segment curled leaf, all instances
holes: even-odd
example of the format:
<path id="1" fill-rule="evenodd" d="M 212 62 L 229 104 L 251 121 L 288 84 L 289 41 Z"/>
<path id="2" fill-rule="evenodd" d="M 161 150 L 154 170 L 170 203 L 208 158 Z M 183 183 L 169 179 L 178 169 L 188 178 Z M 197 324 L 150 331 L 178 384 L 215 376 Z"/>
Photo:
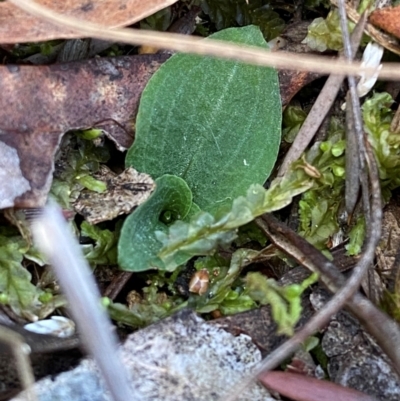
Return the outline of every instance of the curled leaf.
<path id="1" fill-rule="evenodd" d="M 164 232 L 168 230 L 168 225 L 177 220 L 184 219 L 189 212 L 192 206 L 192 194 L 185 181 L 178 177 L 170 175 L 164 175 L 156 180 L 156 190 L 145 203 L 139 206 L 124 222 L 118 247 L 118 259 L 120 267 L 124 270 L 133 271 L 137 272 L 156 268 L 164 270 L 171 270 L 156 256 L 163 245 L 157 239 L 155 233 L 157 231 Z M 182 257 L 179 254 L 176 263 L 180 266 Z"/>

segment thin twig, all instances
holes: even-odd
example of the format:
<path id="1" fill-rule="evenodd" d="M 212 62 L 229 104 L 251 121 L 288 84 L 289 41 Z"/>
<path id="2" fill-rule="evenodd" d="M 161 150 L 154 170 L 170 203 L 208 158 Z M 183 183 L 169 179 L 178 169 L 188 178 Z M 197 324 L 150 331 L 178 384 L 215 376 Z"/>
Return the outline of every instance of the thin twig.
<path id="1" fill-rule="evenodd" d="M 272 369 L 297 350 L 304 341 L 329 322 L 330 318 L 335 314 L 347 303 L 351 311 L 357 316 L 365 327 L 375 338 L 383 350 L 393 362 L 396 371 L 400 374 L 400 331 L 397 324 L 380 311 L 368 300 L 356 294 L 361 282 L 374 258 L 376 247 L 380 241 L 382 214 L 381 194 L 376 163 L 369 142 L 365 143 L 366 159 L 371 179 L 371 213 L 364 253 L 355 267 L 352 275 L 345 285 L 345 281 L 334 264 L 327 259 L 310 244 L 291 230 L 285 229 L 271 216 L 266 215 L 256 220 L 258 224 L 277 247 L 294 258 L 305 267 L 320 274 L 320 280 L 336 295 L 304 325 L 301 330 L 274 351 L 261 362 L 253 373 L 236 386 L 223 400 L 228 401 L 234 401 L 241 392 L 262 372 Z M 275 232 L 271 232 L 271 226 L 274 227 Z"/>
<path id="2" fill-rule="evenodd" d="M 270 52 L 256 47 L 242 46 L 214 40 L 205 40 L 196 37 L 169 33 L 130 29 L 111 29 L 107 27 L 56 13 L 30 0 L 8 0 L 25 11 L 40 18 L 58 25 L 68 27 L 84 36 L 139 45 L 148 45 L 163 49 L 168 49 L 182 52 L 213 56 L 221 58 L 237 60 L 256 65 L 270 66 L 283 69 L 314 72 L 324 74 L 357 74 L 361 72 L 373 74 L 375 69 L 363 66 L 358 62 L 350 64 L 338 59 L 334 60 L 325 57 L 312 55 L 302 55 L 291 53 Z M 400 63 L 387 63 L 382 66 L 379 75 L 382 79 L 390 79 L 395 80 L 400 79 Z"/>
<path id="3" fill-rule="evenodd" d="M 119 271 L 114 277 L 104 292 L 104 297 L 107 297 L 114 301 L 115 299 L 132 276 L 134 274 L 131 272 Z"/>
<path id="4" fill-rule="evenodd" d="M 31 401 L 36 401 L 37 399 L 36 395 L 33 389 L 34 381 L 34 376 L 30 361 L 29 355 L 31 351 L 29 345 L 25 343 L 23 336 L 16 332 L 10 328 L 0 325 L 0 333 L 1 341 L 7 344 L 14 356 L 21 383 L 23 389 L 27 391 L 27 398 Z"/>
<path id="5" fill-rule="evenodd" d="M 358 142 L 356 134 L 353 112 L 353 108 L 351 103 L 350 92 L 348 91 L 346 95 L 346 134 L 345 139 L 346 139 L 345 162 L 345 207 L 349 222 L 358 200 L 358 198 L 360 191 L 360 152 L 358 148 Z"/>
<path id="6" fill-rule="evenodd" d="M 393 37 L 376 28 L 371 24 L 367 23 L 365 28 L 365 32 L 373 39 L 382 46 L 388 50 L 400 56 L 400 50 L 398 41 Z M 351 2 L 347 2 L 345 6 L 347 16 L 352 22 L 357 23 L 360 18 L 360 14 L 352 7 Z M 339 0 L 330 0 L 331 3 L 337 7 Z"/>
<path id="7" fill-rule="evenodd" d="M 363 128 L 363 124 L 361 114 L 361 109 L 359 97 L 357 91 L 357 85 L 355 77 L 349 74 L 348 79 L 351 104 L 347 104 L 347 107 L 351 107 L 351 113 L 353 121 L 354 133 L 349 131 L 348 135 L 355 135 L 357 143 L 357 151 L 358 163 L 355 164 L 359 169 L 359 177 L 355 174 L 350 175 L 350 177 L 354 177 L 355 180 L 360 180 L 362 188 L 363 205 L 364 209 L 364 214 L 368 225 L 369 214 L 369 194 L 368 175 L 365 166 L 366 149 L 364 143 L 365 136 Z M 353 60 L 353 50 L 350 41 L 350 37 L 348 29 L 346 10 L 344 0 L 338 0 L 338 7 L 340 18 L 340 22 L 344 46 L 344 54 L 349 63 Z M 356 166 L 351 165 L 346 165 L 346 171 Z M 357 185 L 353 182 L 348 182 L 349 186 Z"/>
<path id="8" fill-rule="evenodd" d="M 276 247 L 297 261 L 310 271 L 319 273 L 321 282 L 332 292 L 335 292 L 346 283 L 345 279 L 338 271 L 336 266 L 321 253 L 300 236 L 270 215 L 264 215 L 262 219 L 258 219 L 257 222 Z M 385 314 L 378 309 L 371 301 L 359 294 L 355 294 L 347 303 L 348 308 L 360 321 L 368 332 L 375 337 L 382 349 L 394 363 L 396 369 L 400 374 L 400 329 L 398 325 Z"/>
<path id="9" fill-rule="evenodd" d="M 112 325 L 105 312 L 100 306 L 100 294 L 96 285 L 90 269 L 68 227 L 66 222 L 63 218 L 60 209 L 53 205 L 44 208 L 43 214 L 32 223 L 32 231 L 36 242 L 39 248 L 47 257 L 55 270 L 63 290 L 68 300 L 72 315 L 82 336 L 82 341 L 85 347 L 94 358 L 100 370 L 109 390 L 115 401 L 126 401 L 133 398 L 124 367 L 118 358 L 116 337 L 111 329 Z"/>
<path id="10" fill-rule="evenodd" d="M 333 104 L 339 91 L 345 76 L 331 74 L 328 78 L 305 120 L 289 150 L 286 154 L 284 159 L 279 169 L 278 176 L 283 176 L 288 170 L 291 164 L 299 159 L 308 146 L 315 135 L 326 116 L 329 110 Z M 357 49 L 362 37 L 366 20 L 366 14 L 363 15 L 353 32 L 351 40 L 353 48 Z M 344 59 L 342 54 L 339 59 Z"/>

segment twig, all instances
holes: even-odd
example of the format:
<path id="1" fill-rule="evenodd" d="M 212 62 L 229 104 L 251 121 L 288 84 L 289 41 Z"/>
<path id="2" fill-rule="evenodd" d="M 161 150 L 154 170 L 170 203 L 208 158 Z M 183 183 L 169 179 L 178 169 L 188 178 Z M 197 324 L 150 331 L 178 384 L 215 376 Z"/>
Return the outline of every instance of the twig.
<path id="1" fill-rule="evenodd" d="M 242 46 L 214 40 L 205 40 L 190 36 L 162 32 L 162 33 L 144 30 L 126 29 L 111 29 L 107 27 L 56 13 L 30 0 L 8 0 L 12 3 L 33 15 L 61 26 L 65 26 L 79 33 L 84 36 L 139 45 L 147 45 L 182 52 L 213 56 L 221 58 L 237 60 L 256 65 L 271 66 L 277 68 L 304 71 L 309 71 L 324 74 L 357 74 L 362 71 L 368 74 L 373 74 L 376 69 L 362 66 L 359 62 L 349 64 L 341 60 L 332 60 L 322 56 L 291 54 L 283 52 L 269 52 L 256 47 Z M 400 63 L 387 63 L 382 66 L 379 75 L 382 79 L 390 79 L 395 80 L 400 79 Z"/>
<path id="2" fill-rule="evenodd" d="M 333 298 L 304 325 L 301 330 L 270 354 L 255 370 L 252 375 L 246 378 L 233 389 L 224 400 L 232 401 L 262 372 L 272 369 L 297 350 L 305 340 L 329 322 L 330 318 L 342 308 L 346 303 L 351 311 L 358 317 L 364 326 L 376 339 L 379 345 L 393 362 L 396 371 L 400 374 L 400 330 L 396 323 L 379 310 L 367 299 L 355 294 L 367 270 L 374 258 L 376 247 L 380 241 L 382 211 L 380 185 L 375 160 L 368 141 L 365 145 L 366 151 L 365 155 L 371 179 L 371 213 L 364 253 L 355 267 L 352 275 L 345 285 L 344 278 L 333 263 L 328 260 L 324 255 L 290 229 L 286 228 L 269 214 L 255 220 L 277 247 L 295 259 L 302 265 L 312 271 L 320 274 L 320 279 L 327 288 L 335 294 Z"/>
<path id="3" fill-rule="evenodd" d="M 368 175 L 365 166 L 366 151 L 364 143 L 365 138 L 361 113 L 360 101 L 357 91 L 356 79 L 353 75 L 349 75 L 348 78 L 350 97 L 351 102 L 345 107 L 351 107 L 351 116 L 353 121 L 354 132 L 348 132 L 348 135 L 355 135 L 357 144 L 357 155 L 358 161 L 355 163 L 347 158 L 346 161 L 351 163 L 346 165 L 346 171 L 350 171 L 350 169 L 359 168 L 356 172 L 348 175 L 346 190 L 346 204 L 349 208 L 349 205 L 356 202 L 356 195 L 354 190 L 361 181 L 364 213 L 368 225 L 369 214 L 369 194 Z M 338 5 L 344 48 L 344 54 L 349 63 L 353 60 L 353 50 L 350 41 L 350 37 L 347 24 L 347 18 L 344 0 L 339 0 Z M 354 199 L 348 198 L 350 196 L 354 196 Z M 347 210 L 348 214 L 352 211 Z"/>
<path id="4" fill-rule="evenodd" d="M 104 292 L 104 297 L 108 297 L 112 300 L 116 300 L 115 299 L 132 276 L 134 274 L 131 272 L 119 271 L 114 277 Z"/>
<path id="5" fill-rule="evenodd" d="M 398 42 L 391 36 L 383 32 L 376 28 L 371 24 L 367 23 L 365 28 L 365 32 L 373 39 L 382 46 L 388 50 L 400 56 L 400 50 Z M 345 4 L 346 13 L 348 17 L 352 22 L 357 23 L 361 17 L 356 10 L 351 6 L 350 2 Z M 339 0 L 330 0 L 331 3 L 337 7 L 338 7 Z"/>
<path id="6" fill-rule="evenodd" d="M 82 335 L 82 341 L 86 348 L 94 358 L 100 370 L 109 390 L 115 401 L 127 401 L 132 398 L 125 370 L 118 357 L 117 348 L 117 340 L 111 329 L 111 324 L 104 311 L 99 305 L 100 295 L 90 269 L 69 229 L 60 211 L 55 205 L 44 207 L 43 214 L 32 223 L 32 230 L 34 238 L 39 248 L 47 257 L 55 270 L 63 290 L 68 300 L 72 315 Z"/>
<path id="7" fill-rule="evenodd" d="M 36 401 L 37 397 L 33 389 L 34 381 L 34 377 L 29 357 L 31 350 L 28 344 L 26 344 L 23 337 L 10 328 L 0 325 L 0 333 L 1 341 L 8 345 L 15 358 L 17 368 L 21 383 L 23 389 L 27 391 L 27 396 L 30 401 Z"/>
<path id="8" fill-rule="evenodd" d="M 321 282 L 332 292 L 336 292 L 341 287 L 345 284 L 345 279 L 338 271 L 336 266 L 330 261 L 319 251 L 298 235 L 283 224 L 279 222 L 273 217 L 269 215 L 264 215 L 262 219 L 258 219 L 257 222 L 273 243 L 278 248 L 305 267 L 310 271 L 319 273 Z M 347 307 L 360 321 L 368 332 L 375 337 L 379 345 L 394 363 L 396 369 L 400 374 L 400 329 L 398 325 L 385 314 L 381 311 L 369 300 L 359 294 L 356 294 L 347 301 Z"/>
<path id="9" fill-rule="evenodd" d="M 358 148 L 358 142 L 356 134 L 353 110 L 351 102 L 350 93 L 348 90 L 346 97 L 346 139 L 345 162 L 345 206 L 348 222 L 350 220 L 357 202 L 360 190 L 360 152 Z"/>
<path id="10" fill-rule="evenodd" d="M 278 176 L 283 176 L 288 170 L 291 164 L 299 159 L 302 154 L 306 149 L 315 135 L 335 100 L 344 79 L 344 75 L 337 75 L 331 74 L 328 78 L 302 126 L 297 135 L 289 150 L 286 154 L 278 173 Z M 351 41 L 354 48 L 358 48 L 359 44 L 361 40 L 366 20 L 366 14 L 364 14 L 355 28 L 353 32 Z M 341 55 L 338 60 L 344 59 L 342 55 Z"/>

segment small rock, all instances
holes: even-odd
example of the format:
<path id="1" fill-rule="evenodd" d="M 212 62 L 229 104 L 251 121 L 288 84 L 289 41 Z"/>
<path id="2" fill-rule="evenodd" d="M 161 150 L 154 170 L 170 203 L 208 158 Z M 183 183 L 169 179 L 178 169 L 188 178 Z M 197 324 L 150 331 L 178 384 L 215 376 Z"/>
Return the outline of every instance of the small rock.
<path id="1" fill-rule="evenodd" d="M 130 335 L 121 348 L 121 357 L 130 379 L 132 390 L 132 400 L 149 401 L 203 401 L 217 400 L 226 393 L 261 360 L 261 353 L 247 335 L 234 336 L 220 328 L 204 321 L 191 311 L 183 311 L 173 316 Z M 58 375 L 54 380 L 47 378 L 36 383 L 35 390 L 39 401 L 53 401 L 57 400 L 68 401 L 107 401 L 112 400 L 104 388 L 94 363 L 90 360 L 84 360 L 79 366 L 71 371 Z M 265 388 L 253 383 L 240 397 L 240 401 L 274 401 Z M 24 401 L 29 399 L 22 393 L 12 401 Z"/>

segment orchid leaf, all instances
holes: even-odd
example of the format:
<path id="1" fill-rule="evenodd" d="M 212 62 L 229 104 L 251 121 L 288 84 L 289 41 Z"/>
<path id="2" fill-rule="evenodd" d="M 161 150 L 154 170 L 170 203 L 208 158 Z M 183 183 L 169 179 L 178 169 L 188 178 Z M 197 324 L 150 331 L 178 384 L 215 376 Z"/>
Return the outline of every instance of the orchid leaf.
<path id="1" fill-rule="evenodd" d="M 125 164 L 157 178 L 165 174 L 175 175 L 185 180 L 193 193 L 193 200 L 203 211 L 214 211 L 229 208 L 235 198 L 245 195 L 251 184 L 264 184 L 275 163 L 280 143 L 281 121 L 281 105 L 277 73 L 275 69 L 249 65 L 243 63 L 187 54 L 175 54 L 153 76 L 143 92 L 137 118 L 135 142 L 128 152 Z M 214 39 L 223 40 L 266 48 L 266 43 L 259 29 L 253 25 L 242 28 L 227 29 L 210 36 Z"/>

